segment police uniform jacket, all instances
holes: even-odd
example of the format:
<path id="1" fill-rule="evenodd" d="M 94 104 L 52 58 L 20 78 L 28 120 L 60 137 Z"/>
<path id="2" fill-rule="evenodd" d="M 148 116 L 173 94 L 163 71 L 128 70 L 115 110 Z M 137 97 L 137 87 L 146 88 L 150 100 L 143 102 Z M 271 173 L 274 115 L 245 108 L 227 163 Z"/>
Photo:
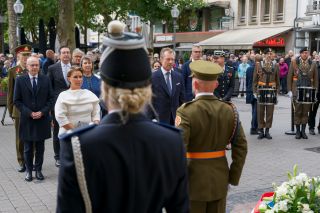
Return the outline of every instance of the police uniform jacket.
<path id="1" fill-rule="evenodd" d="M 23 75 L 27 73 L 27 69 L 26 68 L 22 68 L 22 66 L 18 65 L 8 70 L 8 91 L 7 102 L 7 106 L 9 113 L 10 117 L 14 118 L 18 118 L 20 117 L 20 113 L 19 110 L 14 104 L 13 97 L 14 99 L 14 92 L 15 82 L 17 77 Z"/>
<path id="2" fill-rule="evenodd" d="M 215 90 L 214 92 L 215 96 L 221 99 L 228 101 L 230 101 L 234 90 L 235 78 L 235 72 L 233 68 L 233 67 L 225 65 L 225 68 L 223 74 L 221 74 L 218 78 L 219 85 L 218 86 Z"/>
<path id="3" fill-rule="evenodd" d="M 196 97 L 193 101 L 183 104 L 177 111 L 176 126 L 182 129 L 185 144 L 187 152 L 202 152 L 221 151 L 225 149 L 231 138 L 235 125 L 235 115 L 232 107 L 228 104 L 221 101 L 215 96 L 206 95 Z M 247 142 L 242 128 L 240 123 L 238 135 L 236 135 L 235 142 L 232 146 L 232 162 L 229 168 L 226 157 L 210 159 L 188 159 L 189 192 L 190 200 L 199 201 L 209 201 L 218 200 L 226 197 L 227 193 L 228 184 L 238 185 L 247 153 Z"/>
<path id="4" fill-rule="evenodd" d="M 300 75 L 306 75 L 309 80 L 310 78 L 310 85 L 306 85 L 304 81 L 301 83 L 305 85 L 300 85 L 301 86 L 307 86 L 315 88 L 318 88 L 318 76 L 317 67 L 316 63 L 312 62 L 311 60 L 307 60 L 306 64 L 304 66 L 300 57 L 298 57 L 293 61 L 291 62 L 288 75 L 287 78 L 287 84 L 288 91 L 292 91 L 293 97 L 297 97 L 297 87 L 299 86 L 299 82 Z"/>
<path id="5" fill-rule="evenodd" d="M 75 170 L 75 166 L 70 142 L 70 138 L 75 134 L 79 135 L 85 170 L 85 174 L 93 212 L 124 213 L 129 213 L 133 212 L 146 213 L 152 212 L 161 213 L 163 207 L 170 213 L 188 212 L 189 204 L 187 190 L 187 182 L 185 152 L 183 142 L 179 130 L 172 127 L 164 127 L 154 123 L 141 114 L 130 115 L 128 122 L 123 125 L 118 113 L 111 113 L 104 117 L 99 125 L 91 129 L 69 135 L 62 139 L 60 160 L 61 164 L 59 175 L 57 212 L 85 212 L 84 203 L 80 193 Z"/>
<path id="6" fill-rule="evenodd" d="M 260 63 L 256 63 L 253 78 L 253 93 L 257 93 L 258 91 L 258 87 L 276 88 L 278 94 L 280 90 L 279 67 L 278 63 L 272 62 L 272 61 L 268 63 L 264 61 Z"/>

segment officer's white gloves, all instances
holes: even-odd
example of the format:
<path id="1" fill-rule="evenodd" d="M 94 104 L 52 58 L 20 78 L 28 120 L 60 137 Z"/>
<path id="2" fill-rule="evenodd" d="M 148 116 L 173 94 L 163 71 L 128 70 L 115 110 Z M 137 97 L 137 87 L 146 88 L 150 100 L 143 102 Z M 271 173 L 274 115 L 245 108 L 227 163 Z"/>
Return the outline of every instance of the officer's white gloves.
<path id="1" fill-rule="evenodd" d="M 254 98 L 257 99 L 257 94 L 255 93 L 253 93 Z"/>
<path id="2" fill-rule="evenodd" d="M 289 98 L 293 98 L 291 97 L 293 96 L 291 91 L 290 90 L 287 94 Z"/>

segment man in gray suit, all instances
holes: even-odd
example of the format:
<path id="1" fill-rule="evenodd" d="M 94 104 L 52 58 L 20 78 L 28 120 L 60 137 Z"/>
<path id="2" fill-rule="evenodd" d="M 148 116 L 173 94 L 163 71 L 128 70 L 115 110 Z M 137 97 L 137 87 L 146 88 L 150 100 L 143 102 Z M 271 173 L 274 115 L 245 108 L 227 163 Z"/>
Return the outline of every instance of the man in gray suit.
<path id="1" fill-rule="evenodd" d="M 59 129 L 59 125 L 56 120 L 54 114 L 54 108 L 56 101 L 58 97 L 61 92 L 67 90 L 69 87 L 69 83 L 67 79 L 67 73 L 69 70 L 71 66 L 71 53 L 69 47 L 63 46 L 59 48 L 59 55 L 60 61 L 48 67 L 48 75 L 50 79 L 53 90 L 54 96 L 54 102 L 52 112 L 54 128 L 53 129 L 53 143 L 54 153 L 55 153 L 54 157 L 56 161 L 55 165 L 58 167 L 60 166 L 60 156 L 59 158 L 60 146 L 58 136 Z"/>

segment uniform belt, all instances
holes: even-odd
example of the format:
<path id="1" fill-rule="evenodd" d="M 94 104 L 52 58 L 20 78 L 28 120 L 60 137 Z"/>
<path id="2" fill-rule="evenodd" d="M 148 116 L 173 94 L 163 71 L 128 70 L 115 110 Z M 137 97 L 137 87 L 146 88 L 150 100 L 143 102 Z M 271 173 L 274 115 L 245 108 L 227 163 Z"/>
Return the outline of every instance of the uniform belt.
<path id="1" fill-rule="evenodd" d="M 221 151 L 205 152 L 187 152 L 186 155 L 188 159 L 211 159 L 223 157 L 225 156 L 225 150 L 223 150 Z"/>
<path id="2" fill-rule="evenodd" d="M 267 83 L 259 81 L 258 84 L 260 86 L 271 86 L 275 86 L 275 82 L 269 82 L 269 84 L 267 85 Z"/>

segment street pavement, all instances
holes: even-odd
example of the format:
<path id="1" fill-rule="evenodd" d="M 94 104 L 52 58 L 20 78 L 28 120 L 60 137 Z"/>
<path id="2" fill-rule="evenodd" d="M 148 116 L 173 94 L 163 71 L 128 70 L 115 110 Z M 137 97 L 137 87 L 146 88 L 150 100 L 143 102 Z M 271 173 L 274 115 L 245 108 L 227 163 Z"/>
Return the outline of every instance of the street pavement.
<path id="1" fill-rule="evenodd" d="M 278 104 L 275 108 L 273 126 L 271 130 L 273 140 L 257 140 L 257 136 L 252 136 L 249 134 L 251 118 L 251 105 L 245 104 L 245 98 L 233 98 L 233 101 L 237 106 L 240 116 L 248 141 L 248 154 L 239 186 L 231 186 L 229 191 L 227 203 L 227 213 L 250 213 L 255 204 L 258 200 L 262 193 L 272 190 L 272 183 L 280 184 L 282 182 L 287 180 L 287 172 L 292 171 L 293 165 L 297 163 L 299 171 L 304 172 L 311 176 L 320 176 L 320 153 L 306 150 L 308 148 L 320 147 L 320 135 L 310 136 L 308 140 L 295 140 L 294 136 L 284 135 L 285 131 L 290 130 L 290 99 L 280 95 Z M 0 212 L 55 212 L 56 204 L 56 194 L 58 169 L 54 164 L 52 140 L 47 140 L 43 167 L 43 172 L 45 177 L 44 181 L 35 181 L 28 183 L 24 179 L 25 174 L 16 172 L 17 163 L 16 158 L 14 138 L 14 129 L 12 120 L 7 116 L 5 120 L 6 126 L 0 126 Z M 2 115 L 4 108 L 0 106 L 0 115 Z M 230 151 L 227 156 L 230 160 Z"/>

